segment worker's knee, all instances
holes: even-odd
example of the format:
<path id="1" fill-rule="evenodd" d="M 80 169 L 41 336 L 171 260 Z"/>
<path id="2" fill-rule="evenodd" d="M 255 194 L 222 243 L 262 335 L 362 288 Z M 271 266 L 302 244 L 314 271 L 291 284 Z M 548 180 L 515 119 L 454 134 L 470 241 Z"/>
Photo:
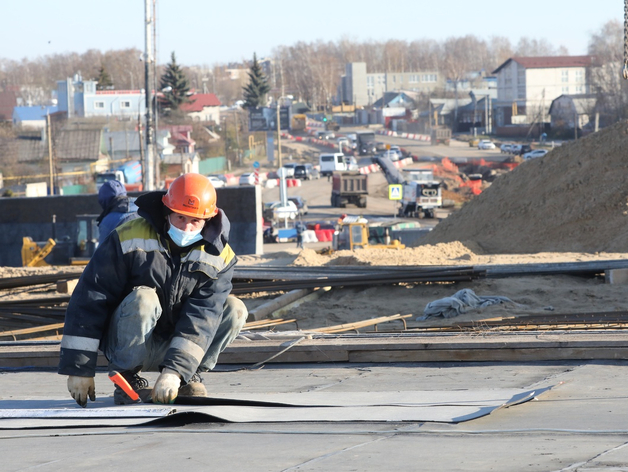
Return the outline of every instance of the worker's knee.
<path id="1" fill-rule="evenodd" d="M 132 292 L 123 300 L 118 309 L 122 317 L 133 315 L 143 318 L 148 317 L 152 318 L 154 317 L 158 318 L 161 314 L 162 308 L 157 294 L 154 288 L 143 286 L 133 287 Z"/>
<path id="2" fill-rule="evenodd" d="M 246 322 L 248 315 L 248 311 L 244 303 L 239 298 L 232 296 L 228 296 L 224 306 L 223 319 L 229 320 L 232 326 L 232 329 L 240 330 Z"/>

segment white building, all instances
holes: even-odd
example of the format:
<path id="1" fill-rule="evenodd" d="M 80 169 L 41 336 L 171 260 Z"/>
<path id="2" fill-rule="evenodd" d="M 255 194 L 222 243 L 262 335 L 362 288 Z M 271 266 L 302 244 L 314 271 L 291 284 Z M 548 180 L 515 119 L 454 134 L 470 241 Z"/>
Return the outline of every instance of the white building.
<path id="1" fill-rule="evenodd" d="M 370 106 L 388 92 L 407 91 L 429 93 L 438 88 L 442 89 L 445 83 L 442 75 L 435 71 L 431 70 L 408 72 L 388 72 L 366 73 L 366 62 L 347 63 L 345 67 L 345 75 L 342 76 L 339 93 L 339 98 L 344 103 L 349 103 L 358 106 Z"/>
<path id="2" fill-rule="evenodd" d="M 57 82 L 58 111 L 67 112 L 68 118 L 77 117 L 125 117 L 129 119 L 137 119 L 138 115 L 143 116 L 146 110 L 145 103 L 146 99 L 144 90 L 97 90 L 97 82 L 92 80 L 83 80 L 81 76 L 77 74 L 74 78 L 69 78 Z"/>
<path id="3" fill-rule="evenodd" d="M 548 112 L 552 101 L 561 95 L 570 94 L 590 94 L 590 70 L 594 65 L 595 56 L 549 56 L 547 57 L 512 57 L 499 66 L 493 73 L 497 78 L 497 100 L 494 104 L 494 116 L 495 124 L 499 127 L 514 124 L 530 124 L 536 122 L 549 122 Z"/>

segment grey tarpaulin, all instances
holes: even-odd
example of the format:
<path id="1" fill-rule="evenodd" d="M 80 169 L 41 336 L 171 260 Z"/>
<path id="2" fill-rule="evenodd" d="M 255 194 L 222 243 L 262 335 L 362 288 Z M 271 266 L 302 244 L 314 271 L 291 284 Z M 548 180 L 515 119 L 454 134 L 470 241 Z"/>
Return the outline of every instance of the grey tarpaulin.
<path id="1" fill-rule="evenodd" d="M 416 321 L 422 321 L 432 317 L 442 316 L 445 318 L 451 318 L 467 312 L 471 309 L 475 309 L 491 305 L 503 303 L 515 303 L 507 297 L 499 296 L 477 296 L 471 289 L 462 289 L 452 296 L 443 298 L 429 303 L 425 307 L 423 316 L 416 318 Z"/>

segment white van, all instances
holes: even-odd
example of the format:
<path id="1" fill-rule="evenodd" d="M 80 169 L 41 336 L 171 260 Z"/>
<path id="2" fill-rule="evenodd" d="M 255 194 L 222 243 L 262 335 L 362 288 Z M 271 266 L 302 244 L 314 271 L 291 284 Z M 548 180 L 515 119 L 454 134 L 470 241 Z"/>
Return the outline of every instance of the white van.
<path id="1" fill-rule="evenodd" d="M 330 176 L 335 171 L 347 171 L 347 166 L 344 154 L 340 153 L 331 153 L 327 154 L 320 154 L 319 159 L 320 171 L 320 175 L 325 176 Z"/>

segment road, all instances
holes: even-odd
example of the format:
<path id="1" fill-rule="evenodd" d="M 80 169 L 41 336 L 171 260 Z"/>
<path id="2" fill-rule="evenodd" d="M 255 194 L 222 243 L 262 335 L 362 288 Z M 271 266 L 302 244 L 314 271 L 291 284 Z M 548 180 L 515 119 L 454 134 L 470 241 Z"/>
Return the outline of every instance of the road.
<path id="1" fill-rule="evenodd" d="M 399 204 L 388 199 L 388 183 L 381 172 L 369 173 L 369 193 L 366 209 L 357 208 L 353 205 L 348 205 L 344 208 L 331 207 L 331 182 L 325 178 L 309 181 L 302 181 L 300 187 L 287 187 L 288 197 L 300 196 L 307 200 L 309 212 L 302 219 L 306 222 L 335 222 L 342 214 L 361 215 L 368 219 L 394 218 L 402 221 L 406 219 L 396 217 Z M 457 162 L 482 158 L 488 161 L 502 161 L 508 157 L 497 150 L 479 150 L 463 142 L 452 141 L 450 146 L 432 146 L 429 142 L 419 141 L 396 137 L 381 135 L 376 135 L 377 140 L 387 144 L 397 145 L 411 153 L 425 159 L 432 157 L 436 160 L 447 157 Z M 287 142 L 285 146 L 308 151 L 308 155 L 315 155 L 321 152 L 330 152 L 329 148 L 319 147 L 303 143 Z M 280 193 L 279 188 L 263 188 L 262 197 L 264 203 L 280 200 Z M 434 227 L 438 222 L 449 214 L 449 210 L 438 210 L 435 219 L 422 219 L 421 224 L 426 227 Z M 361 167 L 371 164 L 371 160 L 369 156 L 358 158 L 358 163 Z M 407 168 L 419 168 L 427 164 L 420 161 L 412 164 Z M 359 129 L 344 128 L 338 135 Z M 282 245 L 272 245 L 272 249 L 280 251 Z M 285 243 L 289 247 L 293 247 L 295 243 Z M 311 162 L 317 166 L 319 162 Z M 329 244 L 319 243 L 324 246 Z"/>
<path id="2" fill-rule="evenodd" d="M 421 157 L 448 157 L 456 160 L 463 159 L 478 159 L 483 158 L 488 161 L 502 161 L 508 157 L 508 155 L 501 153 L 499 149 L 491 150 L 478 150 L 477 147 L 470 147 L 468 143 L 452 140 L 450 146 L 441 145 L 433 146 L 427 141 L 419 141 L 402 138 L 383 135 L 376 135 L 376 140 L 386 144 L 397 145 L 414 155 Z M 359 131 L 365 128 L 357 128 L 351 129 L 347 128 L 343 128 L 339 134 Z"/>

